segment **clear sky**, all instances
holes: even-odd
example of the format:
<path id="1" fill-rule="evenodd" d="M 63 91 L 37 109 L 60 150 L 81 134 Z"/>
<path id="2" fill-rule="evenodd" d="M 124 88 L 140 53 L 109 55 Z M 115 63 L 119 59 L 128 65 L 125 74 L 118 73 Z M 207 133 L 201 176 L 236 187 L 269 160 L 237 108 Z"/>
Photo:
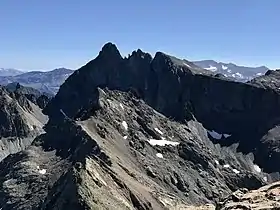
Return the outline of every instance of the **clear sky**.
<path id="1" fill-rule="evenodd" d="M 63 66 L 75 69 L 79 67 L 95 57 L 104 43 L 110 41 L 116 43 L 122 54 L 126 55 L 133 50 L 140 48 L 151 53 L 158 51 L 163 51 L 179 57 L 191 60 L 210 59 L 252 66 L 265 65 L 271 68 L 280 68 L 280 1 L 276 0 L 143 0 L 139 1 L 129 0 L 0 0 L 0 67 L 9 67 L 27 70 L 45 70 Z"/>

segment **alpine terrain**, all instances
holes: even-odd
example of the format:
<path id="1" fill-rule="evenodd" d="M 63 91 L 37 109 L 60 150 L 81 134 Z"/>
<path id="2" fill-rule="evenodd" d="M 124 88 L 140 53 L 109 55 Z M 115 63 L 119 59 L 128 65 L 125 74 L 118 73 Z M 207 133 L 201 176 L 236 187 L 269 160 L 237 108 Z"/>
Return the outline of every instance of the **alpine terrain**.
<path id="1" fill-rule="evenodd" d="M 140 50 L 133 51 L 130 56 L 123 58 L 115 44 L 107 43 L 103 47 L 97 57 L 73 73 L 61 86 L 58 92 L 45 107 L 42 114 L 40 109 L 22 93 L 9 92 L 2 87 L 1 94 L 1 141 L 4 146 L 0 170 L 0 206 L 2 210 L 45 209 L 53 210 L 114 209 L 135 209 L 139 210 L 158 209 L 279 209 L 280 190 L 279 186 L 280 136 L 280 93 L 278 87 L 279 72 L 268 71 L 265 75 L 247 83 L 236 82 L 208 71 L 186 60 L 182 60 L 158 51 L 154 57 Z M 20 136 L 24 136 L 14 144 L 19 145 L 26 137 L 30 139 L 25 146 L 12 151 L 4 148 L 12 148 L 10 137 L 17 140 Z M 47 115 L 49 120 L 43 127 Z M 35 139 L 28 137 L 38 135 Z M 33 135 L 34 130 L 39 132 Z M 18 92 L 21 87 L 17 85 Z"/>
<path id="2" fill-rule="evenodd" d="M 217 74 L 221 74 L 228 78 L 241 82 L 246 82 L 253 79 L 254 78 L 264 75 L 269 69 L 268 68 L 264 66 L 256 67 L 251 67 L 239 66 L 235 64 L 231 63 L 215 62 L 217 61 L 211 60 L 203 60 L 201 61 L 194 61 L 193 63 L 200 67 L 205 69 L 216 73 Z"/>

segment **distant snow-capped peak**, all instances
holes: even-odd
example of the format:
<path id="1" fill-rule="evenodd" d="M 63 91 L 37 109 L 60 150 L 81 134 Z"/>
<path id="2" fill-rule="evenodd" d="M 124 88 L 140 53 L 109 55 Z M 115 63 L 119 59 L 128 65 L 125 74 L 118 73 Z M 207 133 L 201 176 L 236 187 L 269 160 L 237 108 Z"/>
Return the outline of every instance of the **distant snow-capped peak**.
<path id="1" fill-rule="evenodd" d="M 250 80 L 258 76 L 264 75 L 269 69 L 268 68 L 264 66 L 256 67 L 251 67 L 241 66 L 231 63 L 215 62 L 217 61 L 211 60 L 204 60 L 200 61 L 194 61 L 193 63 L 198 66 L 207 70 L 217 73 L 222 74 L 226 77 L 231 78 L 238 81 L 245 82 Z"/>

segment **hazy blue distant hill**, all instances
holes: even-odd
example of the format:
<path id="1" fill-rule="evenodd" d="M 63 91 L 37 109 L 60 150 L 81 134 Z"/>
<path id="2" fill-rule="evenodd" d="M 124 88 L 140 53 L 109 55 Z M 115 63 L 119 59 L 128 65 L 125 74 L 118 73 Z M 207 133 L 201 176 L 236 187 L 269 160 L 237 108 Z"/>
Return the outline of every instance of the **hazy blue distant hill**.
<path id="1" fill-rule="evenodd" d="M 2 85 L 6 85 L 10 83 L 19 83 L 24 86 L 29 87 L 35 88 L 41 92 L 44 92 L 52 94 L 56 94 L 60 86 L 74 71 L 69 69 L 63 68 L 59 68 L 51 71 L 45 71 L 47 72 L 39 71 L 34 71 L 22 73 L 18 75 L 10 76 L 0 76 L 0 84 Z"/>

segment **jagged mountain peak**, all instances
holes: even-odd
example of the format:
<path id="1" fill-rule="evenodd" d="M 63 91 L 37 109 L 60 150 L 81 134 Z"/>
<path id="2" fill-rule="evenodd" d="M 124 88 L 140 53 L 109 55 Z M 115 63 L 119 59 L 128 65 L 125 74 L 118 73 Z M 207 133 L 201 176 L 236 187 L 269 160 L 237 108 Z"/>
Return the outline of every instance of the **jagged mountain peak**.
<path id="1" fill-rule="evenodd" d="M 132 56 L 132 58 L 135 57 L 136 57 L 149 60 L 151 61 L 152 60 L 152 56 L 148 53 L 144 52 L 140 49 L 136 49 L 138 50 L 133 51 L 131 54 L 128 58 L 129 60 Z"/>
<path id="2" fill-rule="evenodd" d="M 105 44 L 102 48 L 99 54 L 99 56 L 103 58 L 118 59 L 118 58 L 121 59 L 122 57 L 116 45 L 110 42 L 109 42 Z"/>

